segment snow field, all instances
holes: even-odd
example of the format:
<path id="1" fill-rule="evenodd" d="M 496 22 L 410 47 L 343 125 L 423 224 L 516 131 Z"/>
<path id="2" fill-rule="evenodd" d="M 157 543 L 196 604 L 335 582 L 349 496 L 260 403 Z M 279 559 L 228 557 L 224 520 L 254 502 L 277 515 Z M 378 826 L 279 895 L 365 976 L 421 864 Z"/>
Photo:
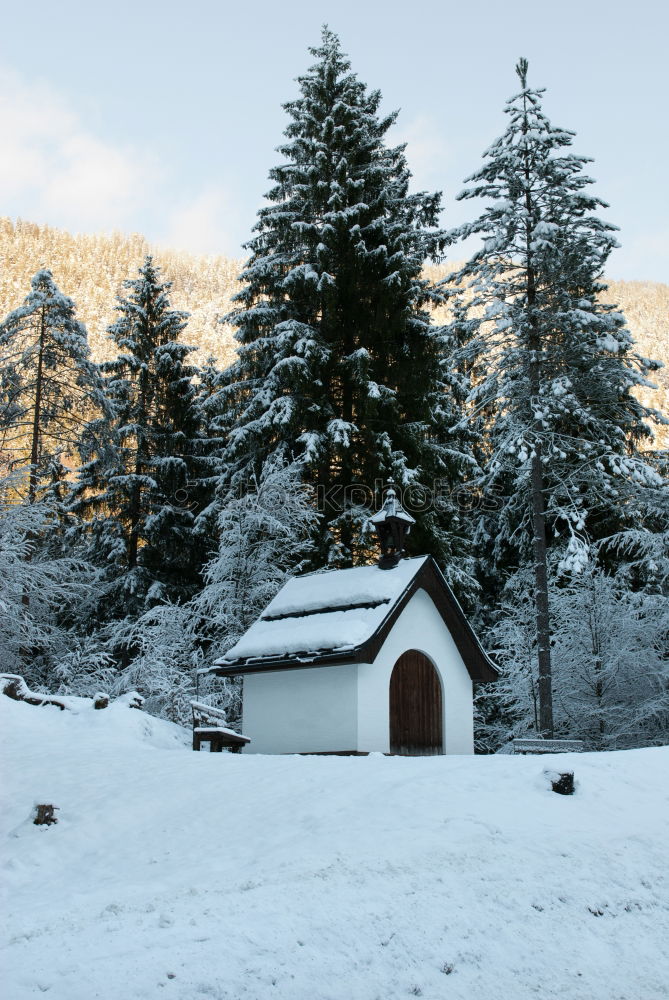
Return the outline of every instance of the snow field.
<path id="1" fill-rule="evenodd" d="M 669 798 L 666 777 L 669 748 L 556 757 L 332 758 L 191 753 L 190 733 L 117 703 L 97 712 L 82 698 L 71 713 L 0 700 L 2 771 L 2 875 L 6 937 L 0 970 L 7 1000 L 47 996 L 53 1000 L 168 1000 L 390 1000 L 418 995 L 430 1000 L 664 1000 L 669 994 Z M 542 771 L 566 765 L 574 767 L 579 788 L 573 798 L 553 794 Z M 37 828 L 29 820 L 36 800 L 59 805 L 57 826 Z"/>

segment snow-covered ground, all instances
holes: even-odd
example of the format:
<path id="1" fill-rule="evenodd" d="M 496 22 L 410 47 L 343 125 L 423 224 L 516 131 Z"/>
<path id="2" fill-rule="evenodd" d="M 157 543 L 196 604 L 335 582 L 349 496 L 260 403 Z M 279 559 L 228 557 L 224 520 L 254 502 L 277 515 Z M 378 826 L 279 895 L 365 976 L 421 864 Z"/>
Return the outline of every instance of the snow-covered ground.
<path id="1" fill-rule="evenodd" d="M 185 731 L 117 703 L 99 712 L 80 700 L 72 713 L 0 699 L 2 754 L 2 878 L 8 943 L 3 944 L 0 994 L 8 1000 L 46 995 L 54 1000 L 169 1000 L 382 1000 L 418 996 L 431 1000 L 662 1000 L 669 995 L 669 748 L 559 758 L 577 772 L 577 794 L 567 798 L 551 792 L 542 772 L 558 758 L 386 758 L 276 757 L 192 753 Z M 58 825 L 38 828 L 29 820 L 35 801 L 58 805 Z"/>

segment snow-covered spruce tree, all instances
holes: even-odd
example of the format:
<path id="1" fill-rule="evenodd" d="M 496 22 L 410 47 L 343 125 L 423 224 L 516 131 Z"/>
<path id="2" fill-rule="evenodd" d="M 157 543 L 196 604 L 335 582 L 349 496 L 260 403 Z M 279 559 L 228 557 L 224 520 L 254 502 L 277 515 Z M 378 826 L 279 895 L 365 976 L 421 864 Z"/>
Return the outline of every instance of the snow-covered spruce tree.
<path id="1" fill-rule="evenodd" d="M 669 452 L 649 452 L 647 459 L 661 478 L 661 485 L 640 486 L 634 499 L 634 509 L 625 517 L 626 527 L 600 540 L 594 547 L 598 560 L 606 565 L 615 564 L 617 578 L 626 580 L 629 589 L 662 595 L 665 599 L 669 597 L 669 491 L 666 486 L 669 476 Z"/>
<path id="2" fill-rule="evenodd" d="M 76 319 L 74 303 L 57 289 L 50 271 L 41 269 L 32 279 L 30 293 L 20 307 L 9 314 L 0 325 L 0 453 L 3 462 L 10 469 L 23 468 L 26 474 L 27 500 L 35 503 L 39 488 L 60 453 L 74 448 L 81 422 L 105 407 L 98 370 L 90 359 L 86 328 Z"/>
<path id="3" fill-rule="evenodd" d="M 306 479 L 325 502 L 314 563 L 321 566 L 325 560 L 346 564 L 366 557 L 358 537 L 359 521 L 376 481 L 392 476 L 400 487 L 432 488 L 433 481 L 458 482 L 468 461 L 449 432 L 455 422 L 439 371 L 440 344 L 425 308 L 435 294 L 421 275 L 424 260 L 438 251 L 442 236 L 435 228 L 440 195 L 408 192 L 410 177 L 403 146 L 388 148 L 383 140 L 397 115 L 379 115 L 380 92 L 368 90 L 351 71 L 336 36 L 325 27 L 320 46 L 310 50 L 317 61 L 299 81 L 300 96 L 284 106 L 290 119 L 280 151 L 285 161 L 269 173 L 275 183 L 258 217 L 236 309 L 227 319 L 236 326 L 239 350 L 226 393 L 234 410 L 228 455 L 235 482 L 253 475 L 270 455 L 302 458 Z M 463 541 L 449 521 L 446 499 L 441 512 L 429 509 L 420 516 L 414 544 L 444 561 L 450 579 L 462 590 L 468 579 Z M 343 492 L 351 484 L 363 488 L 351 497 Z"/>
<path id="4" fill-rule="evenodd" d="M 101 366 L 113 414 L 111 420 L 93 422 L 84 428 L 79 445 L 83 460 L 69 509 L 82 519 L 91 558 L 102 568 L 107 587 L 99 612 L 99 624 L 126 620 L 123 630 L 150 606 L 161 600 L 188 600 L 195 591 L 203 558 L 203 540 L 194 530 L 195 515 L 193 495 L 197 488 L 197 460 L 201 445 L 194 402 L 196 369 L 186 363 L 193 348 L 178 342 L 186 324 L 186 315 L 169 308 L 169 283 L 162 283 L 150 256 L 139 270 L 139 278 L 125 282 L 129 294 L 118 302 L 119 319 L 108 330 L 119 351 L 118 357 Z"/>
<path id="5" fill-rule="evenodd" d="M 586 559 L 588 540 L 610 534 L 633 507 L 638 484 L 659 484 L 659 477 L 638 451 L 639 443 L 651 435 L 647 420 L 654 415 L 631 394 L 655 365 L 634 354 L 623 315 L 601 302 L 603 268 L 615 241 L 612 227 L 592 213 L 605 204 L 587 190 L 592 181 L 582 172 L 587 159 L 568 152 L 574 133 L 553 127 L 541 109 L 542 91 L 528 88 L 526 60 L 516 66 L 522 90 L 507 103 L 508 126 L 504 134 L 484 153 L 485 163 L 459 198 L 482 198 L 490 202 L 481 217 L 451 233 L 451 241 L 475 235 L 483 238 L 480 250 L 449 280 L 454 294 L 466 291 L 472 322 L 466 354 L 476 367 L 470 399 L 472 412 L 486 415 L 489 429 L 489 453 L 483 485 L 489 489 L 501 486 L 503 501 L 495 520 L 484 522 L 479 544 L 492 550 L 498 569 L 528 557 L 525 546 L 531 538 L 536 618 L 540 731 L 548 736 L 553 730 L 547 551 L 549 533 L 565 547 L 563 567 L 575 569 Z"/>
<path id="6" fill-rule="evenodd" d="M 199 370 L 195 390 L 194 403 L 198 428 L 197 466 L 198 474 L 194 489 L 189 492 L 191 508 L 196 515 L 196 529 L 203 537 L 207 556 L 211 556 L 216 547 L 217 532 L 216 528 L 217 504 L 216 495 L 218 487 L 226 481 L 227 464 L 223 457 L 229 433 L 231 417 L 225 405 L 221 405 L 222 394 L 221 389 L 226 377 L 217 366 L 215 358 L 210 357 Z M 213 539 L 213 547 L 209 547 L 209 539 Z"/>

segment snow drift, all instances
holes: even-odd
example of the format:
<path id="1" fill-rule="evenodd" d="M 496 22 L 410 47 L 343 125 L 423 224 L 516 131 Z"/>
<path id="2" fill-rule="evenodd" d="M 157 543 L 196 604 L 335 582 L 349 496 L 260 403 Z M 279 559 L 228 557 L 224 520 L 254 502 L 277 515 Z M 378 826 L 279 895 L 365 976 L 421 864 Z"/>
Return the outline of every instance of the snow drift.
<path id="1" fill-rule="evenodd" d="M 668 748 L 559 757 L 397 758 L 272 757 L 194 753 L 188 749 L 190 733 L 118 703 L 98 712 L 82 698 L 67 712 L 0 699 L 2 770 L 2 881 L 8 934 L 1 958 L 7 1000 L 24 1000 L 46 994 L 54 1000 L 161 998 L 180 1000 L 387 1000 L 420 995 L 428 1000 L 553 1000 L 663 1000 L 669 980 Z M 567 764 L 575 770 L 578 790 L 571 798 L 553 794 L 543 772 Z M 36 801 L 57 804 L 57 825 L 37 828 L 30 819 Z"/>

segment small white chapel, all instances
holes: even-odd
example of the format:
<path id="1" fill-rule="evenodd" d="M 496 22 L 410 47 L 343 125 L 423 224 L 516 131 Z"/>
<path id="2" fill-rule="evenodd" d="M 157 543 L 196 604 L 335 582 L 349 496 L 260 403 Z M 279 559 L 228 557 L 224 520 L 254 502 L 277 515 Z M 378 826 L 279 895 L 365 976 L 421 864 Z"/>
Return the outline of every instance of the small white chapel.
<path id="1" fill-rule="evenodd" d="M 243 676 L 243 734 L 251 739 L 243 752 L 267 754 L 364 754 L 376 752 L 405 755 L 473 754 L 473 682 L 492 682 L 498 673 L 480 644 L 434 559 L 428 555 L 406 558 L 405 541 L 413 521 L 390 488 L 381 510 L 371 518 L 381 544 L 381 557 L 376 565 L 304 574 L 290 579 L 240 640 L 212 668 L 220 676 Z"/>

